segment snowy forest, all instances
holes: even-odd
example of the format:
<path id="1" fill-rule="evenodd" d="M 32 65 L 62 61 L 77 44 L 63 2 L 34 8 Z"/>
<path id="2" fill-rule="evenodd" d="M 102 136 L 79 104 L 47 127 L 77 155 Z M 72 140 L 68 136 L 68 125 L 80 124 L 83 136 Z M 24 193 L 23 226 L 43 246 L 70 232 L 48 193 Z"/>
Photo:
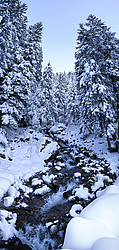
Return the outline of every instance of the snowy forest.
<path id="1" fill-rule="evenodd" d="M 4 249 L 60 249 L 62 247 L 66 225 L 70 221 L 68 216 L 64 225 L 62 221 L 62 230 L 57 222 L 54 223 L 50 217 L 51 224 L 47 221 L 46 226 L 50 231 L 51 237 L 47 243 L 44 243 L 47 237 L 46 232 L 40 225 L 39 232 L 42 238 L 40 247 L 32 244 L 29 247 L 24 245 L 20 248 L 20 244 L 29 244 L 15 233 L 15 226 L 16 221 L 14 215 L 18 209 L 18 205 L 14 208 L 14 203 L 19 201 L 20 213 L 22 214 L 26 206 L 21 207 L 22 202 L 21 197 L 25 199 L 29 194 L 34 192 L 36 195 L 47 194 L 49 189 L 56 194 L 60 191 L 70 204 L 67 208 L 70 210 L 73 204 L 78 206 L 75 211 L 82 207 L 86 207 L 94 198 L 98 198 L 95 194 L 113 183 L 118 175 L 117 171 L 107 170 L 108 165 L 104 159 L 102 164 L 100 159 L 93 155 L 90 161 L 84 157 L 89 157 L 88 148 L 81 146 L 80 137 L 83 144 L 89 138 L 95 138 L 95 140 L 105 140 L 106 149 L 106 153 L 118 155 L 119 127 L 119 39 L 116 38 L 116 34 L 107 27 L 105 23 L 95 16 L 91 14 L 87 17 L 85 23 L 80 23 L 77 30 L 77 43 L 75 51 L 75 71 L 67 73 L 65 71 L 54 73 L 50 61 L 43 70 L 42 64 L 43 62 L 42 39 L 43 26 L 42 22 L 35 23 L 34 25 L 28 26 L 27 15 L 27 6 L 19 0 L 1 0 L 0 3 L 0 166 L 0 180 L 4 182 L 4 186 L 0 186 L 1 205 L 0 209 L 0 219 L 4 217 L 4 223 L 0 222 L 0 230 L 2 231 L 3 241 L 0 234 L 0 244 L 4 247 L 4 242 L 16 235 L 17 239 L 14 244 L 17 244 L 19 239 L 19 248 L 9 247 Z M 17 165 L 21 168 L 18 161 L 15 166 L 15 155 L 12 151 L 19 150 L 29 147 L 29 156 L 24 149 L 25 158 L 30 158 L 31 151 L 37 159 L 38 154 L 44 152 L 45 157 L 40 155 L 40 165 L 46 164 L 48 168 L 51 164 L 58 165 L 53 162 L 52 155 L 54 154 L 59 164 L 56 169 L 58 172 L 58 182 L 65 186 L 61 189 L 57 189 L 57 180 L 55 185 L 56 173 L 46 170 L 46 177 L 40 168 L 40 175 L 34 176 L 38 171 L 37 167 L 34 171 L 29 170 L 31 175 L 25 179 L 20 175 L 19 180 L 15 177 L 17 174 Z M 79 139 L 79 144 L 73 144 L 74 135 L 70 135 L 72 138 L 72 147 L 69 151 L 73 160 L 75 159 L 76 169 L 69 171 L 62 177 L 67 179 L 64 182 L 59 171 L 64 165 L 64 160 L 61 160 L 61 155 L 56 155 L 64 144 L 69 143 L 66 137 L 66 132 L 69 128 L 78 129 L 77 142 Z M 98 247 L 101 243 L 94 248 L 84 248 L 76 247 L 75 243 L 68 243 L 70 237 L 67 232 L 64 248 L 79 249 L 83 249 L 104 250 Z M 79 166 L 80 169 L 82 158 L 83 156 L 83 162 L 92 164 L 86 173 L 91 176 L 85 176 L 79 181 L 81 177 L 83 169 L 76 171 Z M 56 232 L 60 230 L 62 235 L 58 235 L 58 243 L 54 240 Z M 13 205 L 10 199 L 4 198 L 9 190 L 9 197 L 13 197 Z M 9 185 L 8 178 L 11 182 L 12 177 L 5 177 L 13 175 L 15 179 Z M 4 210 L 5 200 L 8 207 L 13 209 Z M 24 217 L 23 216 L 17 226 L 19 229 Z M 5 235 L 5 230 L 9 225 L 9 233 Z M 70 183 L 72 178 L 70 174 L 74 175 L 74 182 Z M 25 163 L 24 168 L 27 174 L 27 163 Z M 92 173 L 96 176 L 91 183 Z M 15 223 L 8 221 L 7 217 L 11 218 Z M 49 163 L 47 155 L 50 151 L 50 158 Z M 79 205 L 80 198 L 83 202 L 83 205 Z M 119 208 L 119 189 L 118 192 L 118 203 L 116 199 Z M 43 190 L 34 189 L 36 186 Z M 98 167 L 92 169 L 93 164 Z M 83 196 L 79 195 L 80 192 L 85 194 Z M 19 148 L 15 145 L 19 142 Z M 42 234 L 46 234 L 44 240 Z M 38 152 L 37 147 L 41 147 Z M 103 174 L 103 178 L 98 176 Z M 44 144 L 40 143 L 42 139 Z M 7 169 L 7 175 L 4 176 Z M 20 197 L 17 196 L 19 191 Z M 32 165 L 36 164 L 32 161 Z M 37 184 L 32 185 L 36 181 Z M 27 228 L 26 231 L 31 230 Z M 115 250 L 118 248 L 111 248 Z"/>
<path id="2" fill-rule="evenodd" d="M 42 73 L 42 65 L 43 58 L 42 47 L 42 23 L 40 22 L 28 27 L 26 14 L 27 6 L 18 1 L 3 1 L 1 3 L 1 20 L 0 24 L 1 28 L 0 48 L 1 64 L 0 70 L 1 90 L 0 106 L 1 108 L 0 125 L 3 130 L 6 127 L 31 126 L 36 127 L 40 126 L 49 128 L 56 122 L 62 122 L 66 124 L 73 123 L 78 125 L 83 135 L 93 134 L 102 136 L 105 132 L 108 138 L 110 150 L 117 150 L 117 146 L 118 134 L 117 130 L 118 120 L 118 101 L 119 67 L 119 41 L 106 25 L 93 15 L 89 16 L 85 24 L 80 24 L 78 29 L 77 44 L 75 56 L 75 72 L 53 74 L 52 67 L 49 62 Z M 110 140 L 111 136 L 113 141 L 113 146 Z"/>

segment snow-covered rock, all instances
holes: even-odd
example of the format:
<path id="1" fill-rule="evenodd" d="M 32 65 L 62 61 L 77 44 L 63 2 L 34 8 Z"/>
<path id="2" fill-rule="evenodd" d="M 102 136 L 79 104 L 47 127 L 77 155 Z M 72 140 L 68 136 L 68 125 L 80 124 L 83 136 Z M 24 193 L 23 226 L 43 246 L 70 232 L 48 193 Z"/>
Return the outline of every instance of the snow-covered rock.
<path id="1" fill-rule="evenodd" d="M 74 172 L 74 177 L 76 178 L 80 178 L 81 177 L 81 173 L 80 172 L 76 172 L 75 174 Z"/>
<path id="2" fill-rule="evenodd" d="M 75 188 L 74 190 L 76 198 L 77 196 L 80 200 L 80 198 L 85 199 L 89 199 L 87 198 L 92 196 L 91 195 L 88 190 L 88 188 L 84 187 L 83 188 L 83 184 L 82 186 L 81 184 L 79 188 Z"/>
<path id="3" fill-rule="evenodd" d="M 73 217 L 77 217 L 80 216 L 79 213 L 80 211 L 81 213 L 82 207 L 80 204 L 74 204 L 71 209 L 70 211 L 70 215 Z"/>
<path id="4" fill-rule="evenodd" d="M 15 187 L 14 186 L 10 186 L 9 191 L 8 189 L 8 194 L 9 196 L 16 197 L 17 195 L 16 196 L 17 192 L 17 191 Z"/>
<path id="5" fill-rule="evenodd" d="M 32 186 L 40 185 L 44 182 L 43 181 L 38 179 L 39 178 L 34 178 L 32 181 Z"/>
<path id="6" fill-rule="evenodd" d="M 37 195 L 42 195 L 50 191 L 51 189 L 46 185 L 45 185 L 41 188 L 39 188 L 34 191 L 34 194 Z"/>
<path id="7" fill-rule="evenodd" d="M 20 205 L 20 206 L 25 208 L 29 206 L 24 202 L 23 201 Z"/>
<path id="8" fill-rule="evenodd" d="M 14 201 L 14 197 L 10 196 L 9 197 L 5 197 L 4 200 L 4 206 L 7 207 L 11 206 L 12 205 Z"/>
<path id="9" fill-rule="evenodd" d="M 15 224 L 17 219 L 17 214 L 15 213 L 9 212 L 5 210 L 0 210 L 0 236 L 3 240 L 7 241 L 8 239 L 13 237 L 13 236 L 17 234 L 17 232 L 15 228 Z"/>
<path id="10" fill-rule="evenodd" d="M 28 196 L 26 195 L 33 192 L 33 189 L 27 186 L 20 183 L 19 186 L 19 188 L 23 191 L 25 196 Z"/>

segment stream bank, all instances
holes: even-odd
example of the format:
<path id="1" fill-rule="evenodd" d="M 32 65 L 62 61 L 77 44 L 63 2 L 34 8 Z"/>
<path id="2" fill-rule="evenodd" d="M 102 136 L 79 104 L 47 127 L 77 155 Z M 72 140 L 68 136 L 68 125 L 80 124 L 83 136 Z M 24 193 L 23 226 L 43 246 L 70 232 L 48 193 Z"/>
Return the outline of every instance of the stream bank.
<path id="1" fill-rule="evenodd" d="M 38 250 L 36 249 L 46 250 L 51 249 L 53 250 L 60 249 L 62 245 L 67 224 L 72 217 L 70 212 L 73 205 L 76 204 L 81 204 L 82 209 L 89 204 L 92 200 L 96 198 L 97 192 L 109 185 L 116 179 L 116 175 L 111 171 L 109 163 L 104 158 L 100 158 L 93 152 L 81 146 L 77 146 L 76 144 L 70 144 L 66 141 L 63 141 L 58 138 L 59 147 L 45 162 L 46 171 L 42 172 L 43 171 L 38 172 L 23 184 L 32 189 L 32 192 L 26 195 L 24 194 L 23 190 L 20 190 L 20 197 L 15 199 L 15 201 L 13 205 L 9 207 L 10 211 L 17 213 L 17 219 L 16 228 L 18 232 L 17 238 L 12 239 L 5 243 L 1 241 L 1 247 L 5 249 L 16 249 L 16 245 L 18 250 L 23 249 L 31 249 Z M 80 209 L 76 211 L 77 217 L 80 212 Z"/>

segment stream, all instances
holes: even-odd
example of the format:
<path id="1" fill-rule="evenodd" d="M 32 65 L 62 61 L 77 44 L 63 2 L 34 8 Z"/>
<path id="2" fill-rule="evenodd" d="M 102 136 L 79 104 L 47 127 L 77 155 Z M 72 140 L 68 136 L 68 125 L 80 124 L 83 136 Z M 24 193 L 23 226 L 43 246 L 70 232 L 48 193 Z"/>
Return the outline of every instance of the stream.
<path id="1" fill-rule="evenodd" d="M 21 189 L 21 192 L 20 198 L 16 198 L 14 205 L 9 208 L 10 211 L 17 213 L 17 219 L 16 228 L 18 232 L 18 236 L 6 242 L 1 241 L 0 249 L 21 250 L 33 249 L 34 250 L 54 250 L 62 248 L 67 223 L 72 219 L 70 212 L 71 208 L 74 204 L 80 204 L 83 208 L 89 204 L 92 200 L 96 198 L 96 191 L 92 191 L 92 187 L 95 183 L 97 174 L 108 176 L 109 180 L 105 178 L 104 185 L 101 189 L 102 189 L 111 184 L 116 177 L 115 175 L 111 173 L 109 163 L 104 158 L 100 159 L 97 157 L 95 153 L 81 146 L 71 145 L 58 139 L 59 149 L 52 154 L 49 159 L 45 161 L 46 172 L 38 172 L 27 181 L 25 185 L 33 189 L 33 192 L 25 196 Z M 83 187 L 84 190 L 88 191 L 87 197 L 83 196 L 79 197 L 76 191 L 78 187 Z M 28 205 L 26 207 L 20 206 L 21 202 Z M 41 192 L 37 192 L 43 188 Z M 77 214 L 81 213 L 77 210 Z M 34 184 L 36 180 L 36 186 Z"/>

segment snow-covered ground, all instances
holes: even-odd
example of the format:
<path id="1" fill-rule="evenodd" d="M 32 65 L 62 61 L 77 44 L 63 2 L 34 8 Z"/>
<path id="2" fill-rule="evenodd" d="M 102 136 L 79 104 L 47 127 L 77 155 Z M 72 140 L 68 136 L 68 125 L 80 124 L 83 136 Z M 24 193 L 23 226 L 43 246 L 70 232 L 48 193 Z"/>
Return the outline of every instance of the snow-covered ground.
<path id="1" fill-rule="evenodd" d="M 4 157 L 0 159 L 0 200 L 3 199 L 4 205 L 6 208 L 12 205 L 14 201 L 14 199 L 20 195 L 19 189 L 22 189 L 25 195 L 33 191 L 32 189 L 23 184 L 24 180 L 28 179 L 37 172 L 41 171 L 44 172 L 47 170 L 44 166 L 45 164 L 45 160 L 50 157 L 51 154 L 57 149 L 58 145 L 56 142 L 40 133 L 37 133 L 31 130 L 22 130 L 22 135 L 20 135 L 10 138 L 11 141 L 5 151 L 1 144 L 0 152 Z M 8 240 L 10 238 L 16 233 L 15 228 L 14 230 L 17 215 L 10 213 L 5 210 L 0 210 L 0 229 L 1 233 L 0 234 L 4 240 Z"/>
<path id="2" fill-rule="evenodd" d="M 46 138 L 43 134 L 34 132 L 31 129 L 31 134 L 29 130 L 25 130 L 21 136 L 15 137 L 13 142 L 11 142 L 8 148 L 8 153 L 7 151 L 8 157 L 5 159 L 0 158 L 0 170 L 9 172 L 14 175 L 15 181 L 20 179 L 24 180 L 28 179 L 36 172 L 40 171 L 44 171 L 44 160 L 48 159 L 54 150 L 55 151 L 57 148 L 58 144 L 51 139 L 47 137 Z"/>
<path id="3" fill-rule="evenodd" d="M 20 195 L 19 189 L 22 189 L 25 195 L 33 192 L 32 188 L 27 187 L 23 182 L 27 180 L 37 172 L 41 171 L 45 173 L 47 169 L 45 166 L 45 160 L 49 158 L 52 153 L 58 148 L 58 143 L 40 133 L 28 129 L 20 131 L 19 135 L 12 135 L 9 139 L 9 145 L 5 151 L 1 145 L 0 152 L 3 158 L 0 158 L 0 199 L 2 199 L 6 208 L 6 210 L 0 210 L 0 227 L 1 235 L 4 240 L 7 240 L 17 233 L 15 229 L 15 225 L 17 217 L 16 213 L 8 212 L 7 207 L 13 204 L 15 198 Z M 105 250 L 108 249 L 115 250 L 119 249 L 119 224 L 117 211 L 119 207 L 119 181 L 105 190 L 97 192 L 97 199 L 86 208 L 83 211 L 80 204 L 73 207 L 69 214 L 74 217 L 68 225 L 64 243 L 64 248 L 74 250 L 78 249 L 83 250 L 102 250 L 102 244 L 106 245 Z M 118 173 L 118 168 L 119 164 L 118 159 L 118 153 L 110 153 L 107 149 L 107 143 L 106 138 L 94 138 L 91 136 L 83 140 L 81 137 L 77 126 L 73 126 L 67 127 L 60 123 L 58 126 L 54 126 L 51 131 L 56 137 L 68 141 L 69 145 L 76 146 L 80 145 L 94 151 L 99 157 L 104 158 L 109 162 L 113 172 Z M 75 195 L 86 198 L 89 194 L 87 188 L 80 187 L 75 191 Z M 98 174 L 97 179 L 97 184 L 92 188 L 94 189 L 104 181 Z M 36 190 L 36 195 L 40 193 L 45 193 L 48 187 L 44 187 Z M 80 178 L 80 173 L 75 173 L 74 178 Z M 106 248 L 109 244 L 110 247 L 112 243 L 116 248 Z M 35 185 L 39 180 L 33 179 L 33 185 Z M 110 211 L 108 217 L 105 216 L 106 211 Z M 77 210 L 82 212 L 77 216 Z M 104 211 L 104 215 L 100 212 L 100 211 Z M 115 207 L 111 205 L 115 203 Z M 90 213 L 92 217 L 90 219 Z M 96 217 L 93 217 L 96 213 Z M 115 219 L 113 224 L 113 218 Z"/>
<path id="4" fill-rule="evenodd" d="M 57 137 L 64 140 L 64 141 L 66 140 L 71 144 L 69 145 L 74 145 L 86 147 L 87 149 L 91 150 L 96 153 L 96 155 L 100 158 L 104 158 L 109 162 L 112 169 L 112 171 L 116 172 L 117 171 L 117 167 L 119 167 L 119 154 L 116 152 L 111 152 L 111 154 L 107 148 L 108 147 L 107 143 L 107 139 L 106 137 L 100 138 L 102 137 L 97 137 L 97 138 L 93 135 L 88 136 L 86 139 L 82 138 L 79 129 L 79 127 L 74 125 L 66 126 L 63 124 L 57 124 L 51 128 L 51 132 L 57 136 L 55 137 Z"/>

